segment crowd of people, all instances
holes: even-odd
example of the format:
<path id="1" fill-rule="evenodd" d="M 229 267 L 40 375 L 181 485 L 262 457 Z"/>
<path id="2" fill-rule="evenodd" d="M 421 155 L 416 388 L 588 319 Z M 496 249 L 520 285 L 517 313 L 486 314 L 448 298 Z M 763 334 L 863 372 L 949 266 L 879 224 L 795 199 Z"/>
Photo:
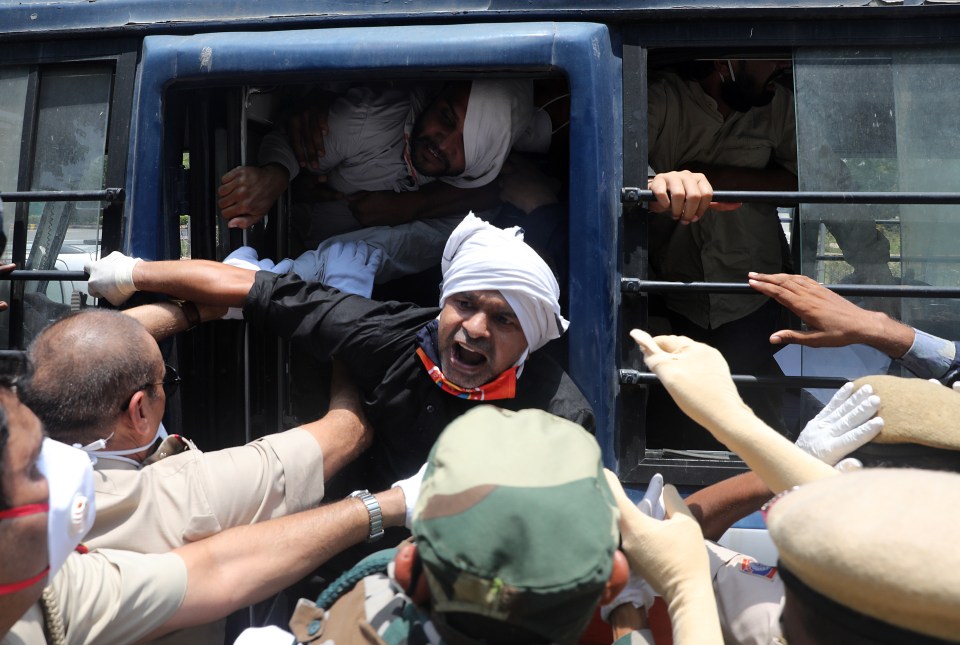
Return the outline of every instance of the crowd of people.
<path id="1" fill-rule="evenodd" d="M 219 204 L 233 227 L 255 224 L 302 171 L 318 177 L 338 198 L 301 205 L 303 255 L 275 262 L 244 246 L 220 262 L 201 260 L 146 261 L 115 252 L 88 265 L 90 294 L 119 309 L 139 290 L 168 299 L 116 311 L 101 307 L 64 316 L 33 338 L 23 362 L 0 373 L 0 620 L 1 643 L 223 643 L 225 616 L 288 588 L 333 558 L 364 542 L 385 546 L 349 566 L 319 594 L 292 607 L 289 623 L 247 629 L 235 643 L 654 643 L 651 608 L 662 597 L 675 643 L 960 643 L 960 571 L 949 504 L 960 495 L 960 475 L 917 468 L 870 468 L 858 451 L 870 444 L 917 444 L 948 453 L 959 451 L 959 346 L 845 300 L 808 277 L 787 273 L 768 215 L 712 203 L 712 187 L 759 174 L 777 186 L 797 181 L 795 135 L 782 124 L 761 160 L 703 150 L 683 159 L 667 149 L 708 122 L 734 137 L 789 121 L 790 102 L 773 83 L 785 65 L 768 61 L 718 61 L 700 75 L 656 80 L 651 91 L 651 189 L 650 218 L 662 237 L 650 259 L 665 278 L 742 278 L 767 299 L 702 298 L 666 304 L 679 334 L 629 333 L 676 407 L 715 442 L 740 456 L 750 471 L 686 496 L 657 474 L 636 503 L 602 462 L 591 404 L 544 347 L 568 330 L 562 304 L 567 238 L 561 190 L 517 151 L 547 151 L 562 124 L 562 94 L 538 103 L 533 82 L 475 80 L 436 87 L 356 87 L 333 97 L 321 92 L 291 126 L 266 136 L 258 164 L 225 174 Z M 257 334 L 287 338 L 296 350 L 333 365 L 328 410 L 322 418 L 233 447 L 204 453 L 187 438 L 166 433 L 162 420 L 180 376 L 165 361 L 157 342 L 198 325 L 241 316 Z M 732 339 L 747 336 L 764 351 L 750 357 L 760 365 L 777 345 L 839 346 L 862 342 L 884 352 L 921 378 L 869 376 L 842 387 L 792 442 L 777 424 L 777 405 L 748 407 L 731 378 Z M 440 263 L 439 307 L 371 299 L 373 285 Z M 732 523 L 761 508 L 780 560 L 767 564 L 716 544 Z M 782 305 L 806 322 L 805 330 L 776 329 L 774 312 Z M 329 500 L 326 483 L 347 475 L 352 494 Z"/>

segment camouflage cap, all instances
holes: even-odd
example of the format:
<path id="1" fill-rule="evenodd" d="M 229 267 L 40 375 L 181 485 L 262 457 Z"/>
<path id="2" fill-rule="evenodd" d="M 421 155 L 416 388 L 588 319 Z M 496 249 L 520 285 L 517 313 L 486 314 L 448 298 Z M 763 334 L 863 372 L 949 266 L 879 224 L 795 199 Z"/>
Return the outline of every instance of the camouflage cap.
<path id="1" fill-rule="evenodd" d="M 413 528 L 439 624 L 449 627 L 450 614 L 469 614 L 516 626 L 552 642 L 574 642 L 588 623 L 612 569 L 612 560 L 619 541 L 619 511 L 604 478 L 599 447 L 593 437 L 576 424 L 538 410 L 512 412 L 481 405 L 450 424 L 432 449 L 414 514 Z"/>

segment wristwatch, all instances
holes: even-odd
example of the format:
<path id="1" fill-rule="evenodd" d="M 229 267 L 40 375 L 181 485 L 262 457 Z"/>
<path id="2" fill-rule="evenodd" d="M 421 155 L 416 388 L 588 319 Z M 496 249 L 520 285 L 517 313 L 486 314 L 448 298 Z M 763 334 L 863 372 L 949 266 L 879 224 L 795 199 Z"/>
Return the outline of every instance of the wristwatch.
<path id="1" fill-rule="evenodd" d="M 378 540 L 383 537 L 384 533 L 382 519 L 382 512 L 379 504 L 375 497 L 367 489 L 363 489 L 352 492 L 349 497 L 359 499 L 365 506 L 368 512 L 369 518 L 369 532 L 366 542 L 373 542 Z"/>

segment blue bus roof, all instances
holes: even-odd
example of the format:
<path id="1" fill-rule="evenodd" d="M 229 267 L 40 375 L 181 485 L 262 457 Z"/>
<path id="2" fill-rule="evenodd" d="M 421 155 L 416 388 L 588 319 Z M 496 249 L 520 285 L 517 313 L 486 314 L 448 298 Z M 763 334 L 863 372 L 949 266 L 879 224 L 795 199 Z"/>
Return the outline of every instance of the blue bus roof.
<path id="1" fill-rule="evenodd" d="M 816 10 L 816 18 L 849 17 L 855 11 L 890 12 L 890 17 L 905 18 L 905 12 L 921 11 L 925 14 L 955 10 L 960 4 L 955 0 L 880 2 L 869 0 L 718 0 L 636 0 L 632 1 L 590 0 L 573 3 L 567 0 L 464 0 L 168 0 L 78 0 L 34 1 L 0 0 L 0 40 L 27 39 L 58 32 L 94 35 L 108 33 L 177 33 L 245 28 L 264 29 L 328 26 L 407 24 L 414 22 L 480 22 L 510 20 L 565 20 L 607 22 L 702 17 L 706 15 L 729 18 L 770 18 L 802 15 L 805 10 Z"/>

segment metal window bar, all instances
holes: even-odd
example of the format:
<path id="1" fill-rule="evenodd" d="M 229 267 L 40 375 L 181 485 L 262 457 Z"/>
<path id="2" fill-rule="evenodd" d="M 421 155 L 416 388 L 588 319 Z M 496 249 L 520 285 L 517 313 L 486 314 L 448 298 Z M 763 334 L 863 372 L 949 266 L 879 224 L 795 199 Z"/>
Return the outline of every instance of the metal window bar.
<path id="1" fill-rule="evenodd" d="M 47 202 L 82 201 L 124 202 L 125 198 L 125 190 L 121 188 L 107 188 L 102 190 L 70 191 L 15 191 L 0 193 L 0 200 L 7 202 Z"/>
<path id="2" fill-rule="evenodd" d="M 783 206 L 807 203 L 838 204 L 960 204 L 960 192 L 849 192 L 827 191 L 716 191 L 711 200 L 718 202 L 776 203 Z M 625 294 L 680 292 L 732 293 L 761 295 L 745 283 L 693 282 L 686 283 L 644 280 L 636 278 L 621 277 L 621 292 Z M 905 298 L 960 298 L 960 287 L 847 285 L 824 285 L 839 295 L 875 296 Z M 734 374 L 733 381 L 739 385 L 755 387 L 800 388 L 838 388 L 849 379 L 838 377 L 763 377 Z M 619 369 L 619 380 L 622 385 L 644 385 L 659 382 L 655 374 L 633 369 Z M 621 191 L 621 203 L 649 202 L 654 200 L 653 191 L 625 186 Z M 824 255 L 821 247 L 817 257 Z"/>
<path id="3" fill-rule="evenodd" d="M 0 193 L 0 199 L 4 202 L 54 202 L 77 201 L 99 201 L 113 203 L 119 203 L 125 201 L 125 190 L 121 188 L 107 188 L 102 190 L 70 191 L 15 191 Z M 88 273 L 81 271 L 40 270 L 15 270 L 6 274 L 0 275 L 0 280 L 21 281 L 47 280 L 52 281 L 79 281 L 88 279 Z"/>

